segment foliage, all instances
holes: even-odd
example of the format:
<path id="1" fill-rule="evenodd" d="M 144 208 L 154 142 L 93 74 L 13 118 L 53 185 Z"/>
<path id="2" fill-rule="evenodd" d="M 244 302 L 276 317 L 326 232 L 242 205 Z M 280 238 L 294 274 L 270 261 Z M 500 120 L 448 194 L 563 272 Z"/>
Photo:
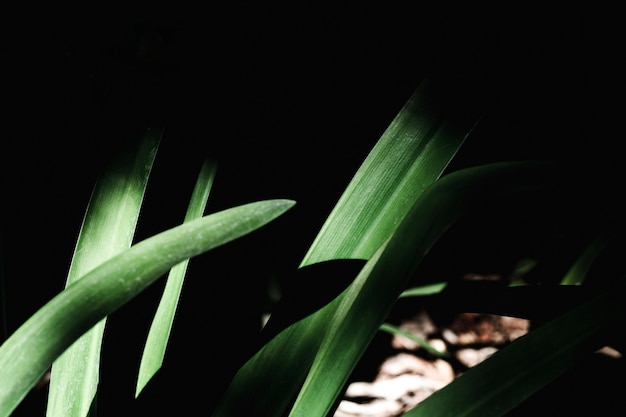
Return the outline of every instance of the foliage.
<path id="1" fill-rule="evenodd" d="M 425 80 L 394 118 L 352 178 L 297 267 L 280 285 L 281 296 L 254 344 L 232 363 L 235 373 L 211 388 L 220 395 L 209 411 L 212 416 L 331 416 L 355 368 L 378 331 L 396 331 L 384 321 L 400 298 L 418 296 L 457 309 L 531 318 L 538 324 L 530 333 L 470 370 L 408 412 L 406 416 L 503 416 L 605 344 L 620 344 L 609 332 L 623 317 L 624 282 L 614 266 L 619 248 L 620 219 L 614 216 L 600 219 L 597 211 L 591 211 L 580 185 L 594 182 L 595 177 L 584 178 L 573 166 L 553 161 L 517 160 L 450 169 L 456 155 L 480 121 L 480 115 L 467 105 L 465 93 L 444 88 L 435 81 Z M 132 157 L 115 161 L 96 186 L 80 232 L 66 288 L 32 316 L 0 346 L 0 416 L 9 416 L 52 365 L 48 416 L 85 416 L 94 405 L 102 330 L 94 327 L 168 273 L 178 284 L 164 286 L 163 303 L 168 303 L 169 314 L 155 316 L 154 326 L 161 326 L 160 337 L 151 332 L 143 361 L 153 360 L 150 370 L 143 372 L 143 364 L 134 390 L 138 401 L 157 374 L 167 346 L 177 344 L 171 330 L 187 262 L 225 244 L 254 236 L 269 243 L 266 224 L 276 222 L 295 205 L 293 200 L 279 199 L 257 201 L 203 216 L 214 173 L 203 166 L 183 224 L 131 245 L 139 209 L 158 144 L 154 129 L 147 129 L 145 139 Z M 538 242 L 554 238 L 554 222 L 561 221 L 557 231 L 581 244 L 563 247 L 559 257 L 569 262 L 565 275 L 534 278 L 530 273 L 523 281 L 488 290 L 460 288 L 453 277 L 436 283 L 420 273 L 420 266 L 429 261 L 443 239 L 456 236 L 458 223 L 488 222 L 485 227 L 514 227 L 520 222 L 530 224 Z M 612 204 L 603 187 L 593 192 L 594 205 Z M 84 361 L 84 370 L 92 369 L 90 378 L 78 377 L 76 370 L 63 371 Z M 483 216 L 485 201 L 501 210 L 498 216 Z M 98 331 L 86 349 L 74 343 Z M 78 349 L 73 359 L 64 362 L 63 357 Z M 447 252 L 448 263 L 458 255 Z M 519 252 L 519 262 L 527 255 Z"/>

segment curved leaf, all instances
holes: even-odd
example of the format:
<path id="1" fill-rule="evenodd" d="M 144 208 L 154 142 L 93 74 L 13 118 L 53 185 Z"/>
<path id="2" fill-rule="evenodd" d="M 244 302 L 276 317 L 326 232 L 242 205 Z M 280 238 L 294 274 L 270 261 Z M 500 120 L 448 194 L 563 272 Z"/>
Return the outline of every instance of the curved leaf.
<path id="1" fill-rule="evenodd" d="M 439 178 L 478 122 L 479 116 L 466 107 L 460 110 L 458 101 L 466 99 L 460 93 L 453 97 L 448 96 L 444 87 L 429 79 L 422 82 L 393 120 L 372 149 L 355 174 L 316 237 L 303 260 L 301 266 L 331 259 L 368 259 L 393 232 L 402 220 L 406 213 L 426 188 Z"/>
<path id="2" fill-rule="evenodd" d="M 218 212 L 183 224 L 142 241 L 112 258 L 67 287 L 35 313 L 0 346 L 0 417 L 8 417 L 55 359 L 78 338 L 103 318 L 129 301 L 178 263 L 247 234 L 275 219 L 293 206 L 295 202 L 283 199 L 278 199 L 251 203 Z"/>
<path id="3" fill-rule="evenodd" d="M 604 345 L 598 337 L 607 330 L 614 329 L 623 321 L 626 311 L 623 307 L 624 289 L 620 288 L 598 295 L 525 335 L 478 365 L 472 368 L 440 390 L 434 393 L 405 414 L 406 417 L 442 417 L 446 416 L 471 417 L 499 417 L 504 415 L 540 389 L 579 362 L 583 358 Z"/>
<path id="4" fill-rule="evenodd" d="M 322 341 L 308 375 L 291 411 L 290 417 L 303 416 L 325 416 L 331 409 L 354 368 L 420 263 L 442 234 L 466 212 L 479 206 L 487 195 L 493 200 L 516 193 L 544 189 L 549 182 L 553 168 L 548 164 L 529 162 L 496 163 L 459 170 L 443 177 L 429 188 L 415 204 L 392 236 L 365 265 L 354 282 L 337 302 L 335 313 L 329 318 L 323 335 L 318 334 Z"/>
<path id="5" fill-rule="evenodd" d="M 424 80 L 389 125 L 358 170 L 327 219 L 301 263 L 300 268 L 326 261 L 340 259 L 369 259 L 382 244 L 389 238 L 424 190 L 440 177 L 479 119 L 478 115 L 458 105 L 459 95 L 452 97 L 444 93 L 445 88 L 431 80 Z M 343 294 L 318 311 L 286 329 L 249 360 L 237 374 L 215 411 L 215 416 L 229 417 L 240 413 L 269 416 L 282 416 L 296 394 L 320 344 L 321 338 Z M 247 399 L 245 403 L 240 402 L 242 397 Z"/>

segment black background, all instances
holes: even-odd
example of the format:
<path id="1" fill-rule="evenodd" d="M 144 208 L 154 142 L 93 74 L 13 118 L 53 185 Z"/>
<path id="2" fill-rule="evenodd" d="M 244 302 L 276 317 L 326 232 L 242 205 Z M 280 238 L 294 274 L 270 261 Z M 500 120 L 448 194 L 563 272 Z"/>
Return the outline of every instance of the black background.
<path id="1" fill-rule="evenodd" d="M 245 347 L 258 319 L 244 307 L 258 304 L 267 275 L 288 273 L 297 266 L 325 218 L 365 156 L 411 94 L 426 76 L 472 87 L 474 103 L 484 116 L 450 169 L 478 163 L 527 158 L 557 158 L 577 164 L 603 183 L 621 177 L 622 107 L 621 24 L 615 11 L 594 9 L 493 9 L 426 7 L 323 11 L 304 8 L 297 10 L 267 10 L 242 4 L 230 11 L 146 12 L 69 11 L 5 13 L 2 18 L 2 51 L 0 71 L 2 186 L 2 245 L 8 332 L 12 331 L 62 288 L 82 217 L 99 170 L 112 157 L 133 144 L 147 125 L 166 128 L 147 192 L 136 241 L 180 223 L 203 157 L 217 158 L 219 165 L 208 212 L 266 198 L 288 198 L 298 201 L 294 209 L 253 236 L 192 261 L 164 368 L 138 401 L 132 400 L 134 380 L 143 342 L 160 287 L 158 283 L 110 317 L 105 335 L 100 416 L 161 407 L 173 403 L 206 408 L 212 404 L 211 385 L 229 375 L 227 356 Z M 43 415 L 43 393 L 30 396 L 15 415 Z M 218 322 L 237 323 L 236 331 Z"/>

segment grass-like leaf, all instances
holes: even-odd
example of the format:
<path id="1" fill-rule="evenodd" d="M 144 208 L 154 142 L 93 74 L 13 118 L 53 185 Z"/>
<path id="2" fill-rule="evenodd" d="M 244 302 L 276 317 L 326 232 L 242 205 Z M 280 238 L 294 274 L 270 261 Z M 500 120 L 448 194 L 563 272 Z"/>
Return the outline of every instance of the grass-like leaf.
<path id="1" fill-rule="evenodd" d="M 342 258 L 369 259 L 382 244 L 390 237 L 424 190 L 440 177 L 479 119 L 466 108 L 461 111 L 440 97 L 441 87 L 427 80 L 422 83 L 397 115 L 366 158 L 329 216 L 299 267 Z M 227 417 L 238 415 L 282 416 L 293 401 L 307 373 L 335 310 L 346 291 L 320 310 L 287 328 L 255 354 L 238 372 L 213 415 Z"/>
<path id="2" fill-rule="evenodd" d="M 612 238 L 609 234 L 604 234 L 594 239 L 585 249 L 583 253 L 572 266 L 560 283 L 563 285 L 582 285 L 583 282 L 588 272 L 596 258 L 603 250 Z"/>
<path id="3" fill-rule="evenodd" d="M 136 388 L 135 397 L 137 397 L 156 372 L 161 368 L 180 296 L 189 260 L 188 258 L 173 267 L 169 273 L 163 293 L 148 334 L 141 360 Z M 185 222 L 201 217 L 204 213 L 214 179 L 217 165 L 212 161 L 207 159 L 201 167 L 185 218 Z"/>
<path id="4" fill-rule="evenodd" d="M 445 289 L 447 285 L 447 282 L 438 282 L 440 283 L 427 284 L 422 286 L 410 288 L 406 290 L 399 296 L 400 298 L 421 296 L 430 295 L 438 293 Z"/>
<path id="5" fill-rule="evenodd" d="M 283 214 L 296 203 L 290 200 L 278 199 L 250 203 L 224 210 L 187 222 L 135 244 L 84 275 L 81 279 L 71 284 L 42 307 L 14 332 L 0 347 L 0 417 L 8 417 L 57 357 L 61 354 L 79 337 L 105 317 L 129 301 L 181 261 L 200 254 L 252 232 Z"/>
<path id="6" fill-rule="evenodd" d="M 430 353 L 437 357 L 444 358 L 451 356 L 448 352 L 441 351 L 435 347 L 431 345 L 428 341 L 396 326 L 387 323 L 383 323 L 380 327 L 380 330 L 389 333 L 389 334 L 402 336 L 416 343 L 421 347 Z"/>
<path id="7" fill-rule="evenodd" d="M 622 305 L 625 294 L 622 287 L 599 295 L 552 320 L 509 345 L 478 365 L 467 371 L 450 384 L 433 394 L 404 415 L 408 417 L 442 417 L 446 416 L 469 417 L 499 417 L 504 415 L 547 384 L 575 365 L 585 356 L 603 346 L 601 337 L 603 332 L 615 328 L 624 318 L 625 311 Z"/>
<path id="8" fill-rule="evenodd" d="M 88 206 L 79 235 L 68 275 L 66 285 L 70 285 L 99 265 L 131 246 L 147 183 L 164 129 L 148 129 L 134 153 L 124 154 L 113 161 L 97 182 Z M 106 319 L 104 318 L 75 342 L 52 365 L 47 407 L 47 417 L 83 417 L 88 414 L 97 391 L 101 348 Z"/>
<path id="9" fill-rule="evenodd" d="M 432 185 L 416 203 L 393 235 L 366 264 L 354 282 L 338 302 L 336 311 L 327 324 L 325 334 L 318 334 L 322 339 L 321 345 L 307 377 L 289 417 L 324 416 L 330 411 L 354 367 L 364 352 L 420 263 L 441 235 L 462 215 L 468 210 L 479 206 L 487 194 L 493 199 L 522 190 L 530 191 L 544 187 L 551 171 L 543 164 L 510 162 L 469 168 L 449 174 Z"/>
<path id="10" fill-rule="evenodd" d="M 302 261 L 302 266 L 327 260 L 345 258 L 368 259 L 393 232 L 413 204 L 427 187 L 439 178 L 480 118 L 466 108 L 459 112 L 453 100 L 446 102 L 439 96 L 443 94 L 440 86 L 429 80 L 425 80 L 409 99 L 369 153 L 333 209 Z"/>
<path id="11" fill-rule="evenodd" d="M 446 352 L 442 352 L 432 346 L 429 342 L 406 331 L 405 331 L 398 327 L 388 323 L 384 323 L 380 326 L 380 330 L 395 335 L 401 335 L 416 343 L 434 355 L 440 357 L 445 357 L 450 355 Z M 441 282 L 437 283 L 429 284 L 417 287 L 413 287 L 403 291 L 399 296 L 399 298 L 426 296 L 440 293 L 442 291 L 446 288 L 447 284 L 446 282 Z"/>

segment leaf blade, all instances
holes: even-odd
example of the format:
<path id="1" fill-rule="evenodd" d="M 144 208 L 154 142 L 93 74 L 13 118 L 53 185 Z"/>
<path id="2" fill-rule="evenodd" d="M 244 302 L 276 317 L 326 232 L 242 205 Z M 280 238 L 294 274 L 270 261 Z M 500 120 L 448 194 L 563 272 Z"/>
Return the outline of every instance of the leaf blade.
<path id="1" fill-rule="evenodd" d="M 55 359 L 75 340 L 104 317 L 129 301 L 164 274 L 173 266 L 187 258 L 193 257 L 252 232 L 283 214 L 295 204 L 293 200 L 278 199 L 254 202 L 224 210 L 186 223 L 153 236 L 136 244 L 105 262 L 73 283 L 43 306 L 13 333 L 0 347 L 0 400 L 0 417 L 7 417 L 15 408 Z"/>
<path id="2" fill-rule="evenodd" d="M 448 101 L 441 99 L 441 85 L 425 80 L 417 89 L 409 102 L 403 107 L 362 164 L 324 224 L 302 261 L 300 267 L 330 260 L 346 258 L 368 259 L 389 237 L 424 189 L 440 176 L 478 121 L 478 116 L 465 108 L 458 110 L 455 96 Z M 330 320 L 345 294 L 345 290 L 341 295 L 320 310 L 289 327 L 275 337 L 240 368 L 212 415 L 223 417 L 242 414 L 262 415 L 267 417 L 284 415 L 304 380 Z M 400 155 L 412 155 L 420 160 L 403 159 L 399 162 L 394 151 L 399 141 L 404 145 Z M 428 167 L 422 167 L 423 161 L 430 161 Z M 240 399 L 247 398 L 245 405 Z"/>
<path id="3" fill-rule="evenodd" d="M 80 279 L 83 275 L 131 245 L 150 172 L 164 129 L 147 129 L 140 143 L 134 154 L 124 154 L 112 162 L 96 184 L 83 221 L 68 275 L 66 286 Z M 97 391 L 99 376 L 100 353 L 106 319 L 106 317 L 76 341 L 52 364 L 46 415 L 50 417 L 82 417 L 88 414 Z"/>
<path id="4" fill-rule="evenodd" d="M 307 377 L 290 413 L 290 417 L 313 415 L 322 416 L 329 412 L 350 374 L 399 296 L 418 265 L 441 235 L 469 208 L 478 206 L 486 194 L 494 198 L 499 194 L 508 194 L 518 189 L 529 191 L 543 186 L 550 173 L 545 164 L 523 163 L 499 163 L 469 168 L 449 174 L 433 184 L 411 210 L 393 235 L 366 264 L 339 304 L 328 325 L 318 352 Z"/>
<path id="5" fill-rule="evenodd" d="M 160 368 L 161 368 L 180 296 L 189 260 L 189 258 L 176 265 L 170 270 L 164 290 L 151 325 L 143 351 L 136 386 L 135 399 L 139 394 Z M 212 161 L 207 160 L 202 164 L 184 221 L 189 221 L 201 217 L 204 213 L 211 188 L 214 180 L 217 165 Z"/>
<path id="6" fill-rule="evenodd" d="M 624 319 L 625 311 L 622 307 L 624 292 L 623 288 L 614 291 L 608 291 L 598 295 L 525 335 L 478 365 L 469 370 L 452 382 L 427 398 L 405 414 L 408 417 L 434 417 L 454 415 L 461 417 L 500 417 L 509 411 L 577 363 L 584 357 L 600 347 L 596 345 L 598 336 L 604 331 L 616 326 Z"/>
<path id="7" fill-rule="evenodd" d="M 368 259 L 393 232 L 408 210 L 426 188 L 439 178 L 467 138 L 480 118 L 471 111 L 456 111 L 454 105 L 443 103 L 438 96 L 441 92 L 440 86 L 426 79 L 419 86 L 393 120 L 365 159 L 326 220 L 302 261 L 301 266 L 332 259 L 351 258 Z"/>

